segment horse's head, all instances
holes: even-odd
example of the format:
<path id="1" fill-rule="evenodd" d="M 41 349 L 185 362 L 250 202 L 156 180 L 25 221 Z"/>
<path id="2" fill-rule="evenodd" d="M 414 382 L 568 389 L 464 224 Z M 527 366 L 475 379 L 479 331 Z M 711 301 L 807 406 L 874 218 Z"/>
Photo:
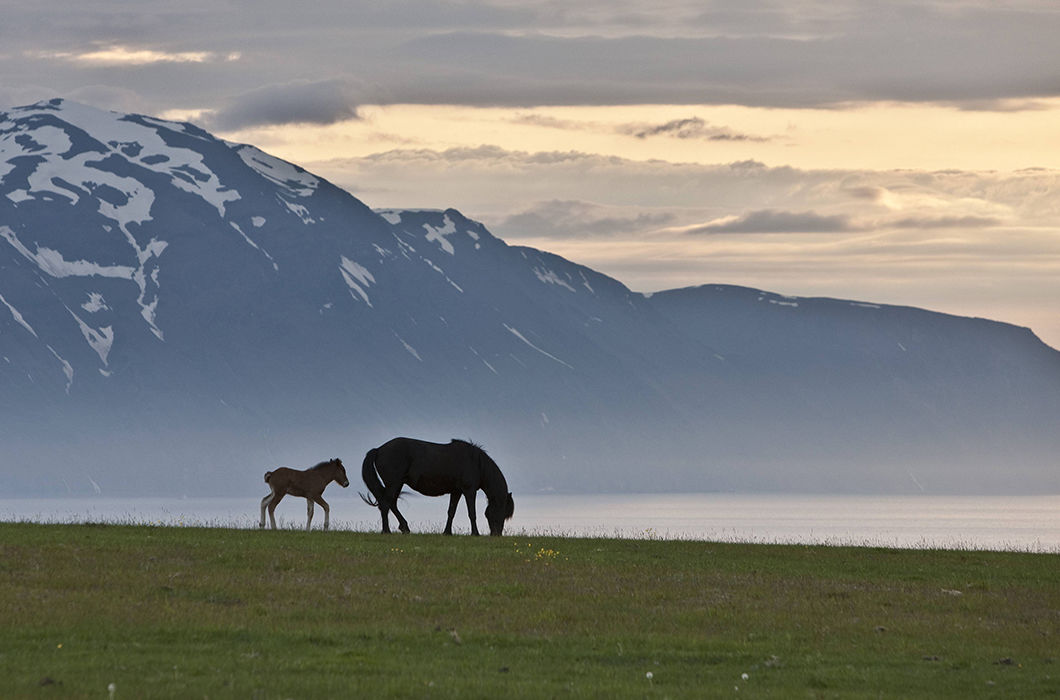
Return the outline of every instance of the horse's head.
<path id="1" fill-rule="evenodd" d="M 336 474 L 334 480 L 343 487 L 348 487 L 349 483 L 344 466 L 339 458 L 333 458 L 330 463 L 335 467 Z"/>
<path id="2" fill-rule="evenodd" d="M 491 536 L 499 536 L 503 534 L 504 525 L 506 520 L 510 519 L 514 513 L 514 501 L 511 493 L 509 491 L 504 498 L 490 500 L 485 510 L 485 515 L 490 528 L 490 532 Z"/>

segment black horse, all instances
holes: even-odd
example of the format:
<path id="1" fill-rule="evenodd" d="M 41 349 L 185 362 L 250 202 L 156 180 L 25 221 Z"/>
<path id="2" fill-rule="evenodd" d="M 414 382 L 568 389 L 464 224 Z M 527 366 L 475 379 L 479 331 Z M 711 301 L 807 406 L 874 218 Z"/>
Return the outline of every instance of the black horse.
<path id="1" fill-rule="evenodd" d="M 400 531 L 407 534 L 410 530 L 407 521 L 397 509 L 397 499 L 404 484 L 427 496 L 450 495 L 450 501 L 444 534 L 451 535 L 453 519 L 461 496 L 465 498 L 473 536 L 479 534 L 476 521 L 475 502 L 477 490 L 484 490 L 488 500 L 485 512 L 491 535 L 501 536 L 506 520 L 513 516 L 514 501 L 500 468 L 479 445 L 455 439 L 446 445 L 399 437 L 368 451 L 362 465 L 362 477 L 373 498 L 359 494 L 368 505 L 379 508 L 382 518 L 382 533 L 390 533 L 389 510 L 397 517 Z"/>

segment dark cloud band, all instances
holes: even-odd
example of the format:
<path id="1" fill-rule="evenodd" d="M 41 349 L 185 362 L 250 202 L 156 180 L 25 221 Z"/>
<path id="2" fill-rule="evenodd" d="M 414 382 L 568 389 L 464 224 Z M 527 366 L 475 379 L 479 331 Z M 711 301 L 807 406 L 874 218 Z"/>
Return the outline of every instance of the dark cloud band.
<path id="1" fill-rule="evenodd" d="M 219 130 L 232 130 L 250 127 L 299 123 L 326 124 L 357 118 L 360 90 L 355 84 L 345 80 L 333 79 L 315 82 L 298 82 L 276 85 L 270 85 L 235 96 L 223 107 L 207 115 L 206 121 L 208 126 Z"/>
<path id="2" fill-rule="evenodd" d="M 822 215 L 811 211 L 797 212 L 770 210 L 757 210 L 735 217 L 693 228 L 688 233 L 701 234 L 754 233 L 820 233 L 847 232 L 857 230 L 846 215 Z"/>

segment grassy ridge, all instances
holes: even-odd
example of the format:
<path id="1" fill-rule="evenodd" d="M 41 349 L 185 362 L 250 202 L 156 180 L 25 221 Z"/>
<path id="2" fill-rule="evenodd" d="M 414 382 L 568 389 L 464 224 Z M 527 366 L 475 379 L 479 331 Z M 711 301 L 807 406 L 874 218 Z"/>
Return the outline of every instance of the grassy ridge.
<path id="1" fill-rule="evenodd" d="M 938 551 L 559 538 L 488 538 L 122 526 L 0 524 L 0 695 L 7 697 L 105 697 L 112 682 L 115 697 L 488 697 L 720 697 L 1036 697 L 1060 693 L 1060 556 L 1049 554 Z"/>

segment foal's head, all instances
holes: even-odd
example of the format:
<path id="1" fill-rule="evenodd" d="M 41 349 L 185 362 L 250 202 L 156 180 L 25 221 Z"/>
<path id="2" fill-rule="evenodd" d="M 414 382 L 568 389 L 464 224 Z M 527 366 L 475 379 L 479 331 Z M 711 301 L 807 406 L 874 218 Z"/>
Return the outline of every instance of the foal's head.
<path id="1" fill-rule="evenodd" d="M 344 466 L 339 458 L 335 458 L 329 461 L 329 463 L 333 468 L 335 474 L 333 479 L 343 487 L 348 487 L 349 483 Z"/>

